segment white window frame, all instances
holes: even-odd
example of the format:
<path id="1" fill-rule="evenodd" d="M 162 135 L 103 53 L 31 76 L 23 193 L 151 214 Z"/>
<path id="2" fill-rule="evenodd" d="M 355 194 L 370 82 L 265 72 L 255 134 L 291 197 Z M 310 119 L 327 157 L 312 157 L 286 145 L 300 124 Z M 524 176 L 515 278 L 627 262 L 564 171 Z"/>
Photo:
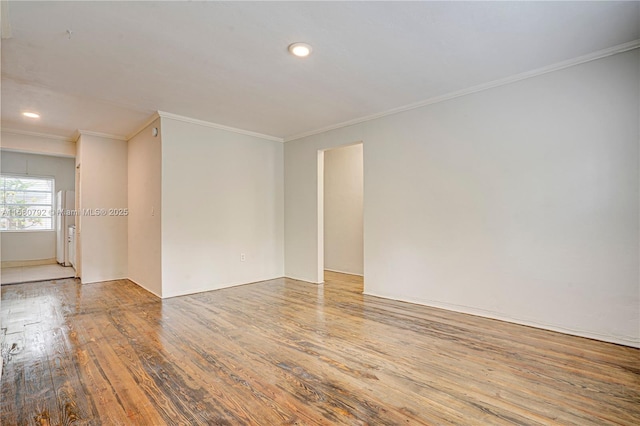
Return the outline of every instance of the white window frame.
<path id="1" fill-rule="evenodd" d="M 5 178 L 24 179 L 45 180 L 51 182 L 51 204 L 5 204 L 5 198 L 1 196 L 4 194 L 5 190 L 0 181 L 0 217 L 5 217 L 6 214 L 10 213 L 12 209 L 32 208 L 41 209 L 50 209 L 50 216 L 37 216 L 51 219 L 51 224 L 50 228 L 44 229 L 0 229 L 0 232 L 4 233 L 11 232 L 48 232 L 55 231 L 55 211 L 56 207 L 55 192 L 55 177 L 51 176 L 26 175 L 7 173 L 1 173 L 0 177 Z M 26 192 L 31 192 L 46 193 L 45 191 L 23 191 Z M 24 217 L 22 216 L 8 216 L 11 217 Z"/>

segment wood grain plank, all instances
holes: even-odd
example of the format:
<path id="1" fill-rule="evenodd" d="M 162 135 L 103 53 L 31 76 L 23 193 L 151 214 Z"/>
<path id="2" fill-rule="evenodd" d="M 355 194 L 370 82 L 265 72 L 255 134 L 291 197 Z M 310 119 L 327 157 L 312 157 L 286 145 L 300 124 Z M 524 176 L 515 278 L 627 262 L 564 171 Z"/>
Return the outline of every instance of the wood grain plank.
<path id="1" fill-rule="evenodd" d="M 40 323 L 34 323 L 25 325 L 25 336 L 28 336 L 28 342 L 24 352 L 28 362 L 25 362 L 24 371 L 24 404 L 21 410 L 24 414 L 24 418 L 29 424 L 46 425 L 52 424 L 52 413 L 56 413 L 55 398 L 52 379 L 49 367 L 48 349 L 46 343 L 44 326 Z"/>
<path id="2" fill-rule="evenodd" d="M 81 340 L 80 373 L 87 386 L 91 391 L 99 417 L 104 424 L 124 425 L 137 424 L 162 424 L 162 419 L 136 382 L 130 375 L 122 373 L 127 367 L 113 349 L 113 345 L 120 344 L 116 341 L 111 341 L 105 345 L 106 339 L 103 333 L 104 314 L 91 314 L 82 324 L 78 324 L 78 332 Z"/>
<path id="3" fill-rule="evenodd" d="M 362 295 L 362 277 L 327 272 L 323 286 L 281 279 L 164 300 L 155 297 L 126 279 L 83 286 L 73 280 L 25 284 L 2 287 L 2 355 L 4 365 L 0 404 L 1 424 L 79 424 L 150 425 L 173 424 L 466 424 L 517 424 L 640 425 L 640 350 L 464 314 Z"/>
<path id="4" fill-rule="evenodd" d="M 0 387 L 0 393 L 1 397 L 0 404 L 0 424 L 18 424 L 22 417 L 22 408 L 24 405 L 25 392 L 24 391 L 24 363 L 20 361 L 21 355 L 24 350 L 24 333 L 15 333 L 7 334 L 6 333 L 2 348 L 3 368 L 2 384 Z"/>

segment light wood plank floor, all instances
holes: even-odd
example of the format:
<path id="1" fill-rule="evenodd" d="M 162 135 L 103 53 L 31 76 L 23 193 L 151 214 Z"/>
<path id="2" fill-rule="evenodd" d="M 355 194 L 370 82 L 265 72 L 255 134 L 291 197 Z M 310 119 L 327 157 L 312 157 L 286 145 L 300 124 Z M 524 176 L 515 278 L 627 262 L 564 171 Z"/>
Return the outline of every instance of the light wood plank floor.
<path id="1" fill-rule="evenodd" d="M 432 308 L 361 295 L 362 285 L 356 277 L 327 272 L 327 283 L 322 287 L 285 278 L 161 301 L 127 280 L 80 286 L 75 280 L 2 286 L 2 354 L 4 366 L 0 404 L 2 425 L 51 424 L 221 424 L 225 425 L 422 424 L 556 424 L 569 425 L 640 424 L 640 350 Z"/>

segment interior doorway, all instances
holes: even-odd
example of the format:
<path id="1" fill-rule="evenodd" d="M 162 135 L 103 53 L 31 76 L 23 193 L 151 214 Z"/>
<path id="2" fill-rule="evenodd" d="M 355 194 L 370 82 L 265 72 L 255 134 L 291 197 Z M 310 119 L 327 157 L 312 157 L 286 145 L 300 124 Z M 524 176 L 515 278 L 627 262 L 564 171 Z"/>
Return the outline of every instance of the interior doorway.
<path id="1" fill-rule="evenodd" d="M 75 158 L 68 156 L 61 156 L 2 150 L 1 160 L 0 191 L 3 213 L 0 228 L 2 235 L 2 263 L 0 271 L 0 281 L 1 285 L 28 282 L 41 281 L 75 277 L 75 271 L 69 259 L 69 245 L 68 229 L 75 224 L 75 204 L 73 200 L 75 187 Z"/>
<path id="2" fill-rule="evenodd" d="M 364 172 L 363 161 L 364 147 L 362 142 L 355 144 L 324 150 L 318 166 L 322 171 L 319 181 L 319 217 L 319 259 L 323 277 L 329 276 L 336 278 L 336 274 L 353 276 L 353 278 L 343 276 L 339 279 L 363 280 L 364 272 Z"/>

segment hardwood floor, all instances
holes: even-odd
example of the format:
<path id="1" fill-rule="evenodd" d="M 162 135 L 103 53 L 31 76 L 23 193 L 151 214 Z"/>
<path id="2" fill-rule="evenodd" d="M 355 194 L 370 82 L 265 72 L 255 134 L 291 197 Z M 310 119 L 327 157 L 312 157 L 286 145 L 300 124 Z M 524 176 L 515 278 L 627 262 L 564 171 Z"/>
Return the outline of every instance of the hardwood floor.
<path id="1" fill-rule="evenodd" d="M 502 322 L 362 295 L 362 284 L 357 277 L 328 272 L 324 287 L 287 279 L 280 279 L 161 301 L 127 280 L 81 285 L 72 280 L 3 286 L 1 303 L 3 372 L 0 409 L 2 425 L 51 424 L 221 424 L 225 425 L 332 424 L 485 424 L 558 424 L 567 425 L 640 424 L 640 350 Z"/>

